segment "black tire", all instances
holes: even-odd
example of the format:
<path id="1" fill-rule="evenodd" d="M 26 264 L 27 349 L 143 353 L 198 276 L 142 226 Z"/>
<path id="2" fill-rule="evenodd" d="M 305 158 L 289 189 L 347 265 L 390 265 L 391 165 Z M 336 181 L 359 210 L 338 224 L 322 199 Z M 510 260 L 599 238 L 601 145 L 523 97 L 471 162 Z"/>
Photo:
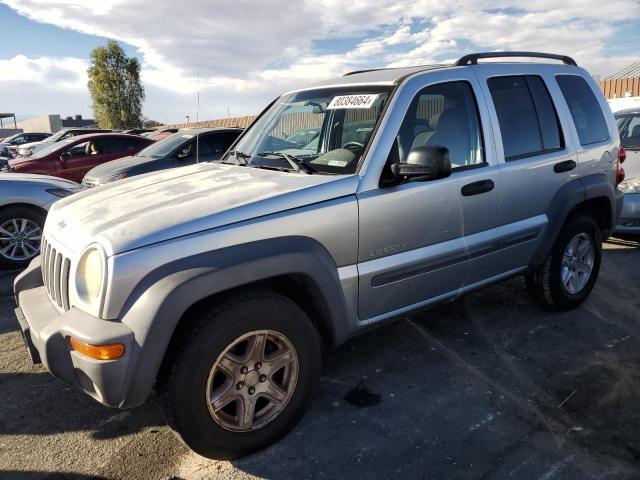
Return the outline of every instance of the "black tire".
<path id="1" fill-rule="evenodd" d="M 282 438 L 296 425 L 310 405 L 316 390 L 321 368 L 321 346 L 319 336 L 312 322 L 301 308 L 286 297 L 267 290 L 256 290 L 229 298 L 211 310 L 197 315 L 189 323 L 173 344 L 165 374 L 159 381 L 158 392 L 169 426 L 187 446 L 202 456 L 215 459 L 236 458 L 267 447 Z M 209 411 L 205 396 L 209 374 L 218 356 L 237 339 L 246 333 L 263 329 L 276 331 L 285 336 L 294 346 L 299 362 L 297 382 L 290 399 L 282 411 L 267 424 L 256 430 L 241 432 L 227 430 L 215 422 Z"/>
<path id="2" fill-rule="evenodd" d="M 6 222 L 15 219 L 22 218 L 30 220 L 39 226 L 41 230 L 43 230 L 46 217 L 45 213 L 36 209 L 23 206 L 10 206 L 0 210 L 0 227 Z M 29 264 L 31 260 L 39 254 L 39 245 L 38 247 L 38 251 L 28 258 L 23 260 L 14 260 L 0 253 L 0 268 L 7 269 L 17 269 L 24 268 Z M 0 250 L 7 245 L 0 240 Z"/>
<path id="3" fill-rule="evenodd" d="M 596 282 L 601 264 L 602 248 L 601 232 L 595 221 L 589 216 L 581 215 L 573 218 L 564 226 L 553 247 L 550 255 L 540 268 L 526 276 L 526 282 L 527 288 L 532 297 L 545 306 L 558 310 L 567 310 L 577 307 L 588 297 Z M 587 234 L 593 242 L 594 250 L 594 257 L 593 266 L 589 279 L 582 289 L 574 293 L 569 292 L 562 281 L 562 261 L 564 253 L 570 241 L 579 234 Z"/>

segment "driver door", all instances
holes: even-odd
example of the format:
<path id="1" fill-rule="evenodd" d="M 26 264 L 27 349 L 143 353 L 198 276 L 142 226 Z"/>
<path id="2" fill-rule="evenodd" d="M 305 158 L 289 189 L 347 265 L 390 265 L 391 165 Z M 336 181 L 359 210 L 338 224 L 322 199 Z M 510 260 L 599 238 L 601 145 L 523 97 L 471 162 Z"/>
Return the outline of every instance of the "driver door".
<path id="1" fill-rule="evenodd" d="M 460 79 L 431 84 L 415 85 L 414 93 L 404 92 L 411 100 L 390 152 L 388 162 L 378 188 L 358 194 L 359 212 L 359 318 L 371 322 L 447 295 L 454 295 L 467 286 L 492 276 L 495 269 L 488 255 L 495 248 L 499 201 L 499 172 L 493 148 L 484 148 L 492 143 L 487 108 L 476 100 L 482 97 L 473 72 L 459 72 Z M 430 181 L 389 182 L 390 163 L 406 161 L 410 149 L 426 145 L 444 146 L 450 151 L 453 172 L 449 177 Z"/>

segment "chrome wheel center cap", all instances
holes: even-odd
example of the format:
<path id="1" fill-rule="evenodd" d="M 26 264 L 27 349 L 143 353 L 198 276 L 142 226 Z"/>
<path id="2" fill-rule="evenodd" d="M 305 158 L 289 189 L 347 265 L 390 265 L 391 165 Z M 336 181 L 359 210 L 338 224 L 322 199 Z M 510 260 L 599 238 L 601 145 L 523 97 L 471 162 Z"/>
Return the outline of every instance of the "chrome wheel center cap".
<path id="1" fill-rule="evenodd" d="M 254 370 L 246 374 L 244 381 L 245 385 L 252 387 L 258 384 L 259 382 L 259 375 L 257 371 Z"/>

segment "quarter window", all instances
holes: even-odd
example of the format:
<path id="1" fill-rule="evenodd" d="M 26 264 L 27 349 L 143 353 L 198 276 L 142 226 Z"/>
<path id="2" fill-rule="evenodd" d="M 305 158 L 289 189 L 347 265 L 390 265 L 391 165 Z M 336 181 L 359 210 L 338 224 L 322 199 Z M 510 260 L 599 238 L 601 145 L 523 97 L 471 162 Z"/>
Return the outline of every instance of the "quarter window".
<path id="1" fill-rule="evenodd" d="M 499 123 L 505 157 L 506 161 L 533 156 L 563 148 L 563 140 L 559 125 L 557 114 L 547 89 L 542 79 L 537 76 L 507 76 L 488 79 L 488 84 L 492 97 Z"/>
<path id="2" fill-rule="evenodd" d="M 470 84 L 464 80 L 433 85 L 425 88 L 415 97 L 404 119 L 392 151 L 391 160 L 404 162 L 412 149 L 420 146 L 433 145 L 446 147 L 449 151 L 453 169 L 484 164 L 484 149 L 476 100 Z"/>
<path id="3" fill-rule="evenodd" d="M 558 75 L 556 79 L 568 106 L 576 128 L 581 145 L 587 145 L 603 141 L 608 140 L 609 134 L 606 122 L 600 106 L 591 88 L 583 78 L 575 75 Z"/>

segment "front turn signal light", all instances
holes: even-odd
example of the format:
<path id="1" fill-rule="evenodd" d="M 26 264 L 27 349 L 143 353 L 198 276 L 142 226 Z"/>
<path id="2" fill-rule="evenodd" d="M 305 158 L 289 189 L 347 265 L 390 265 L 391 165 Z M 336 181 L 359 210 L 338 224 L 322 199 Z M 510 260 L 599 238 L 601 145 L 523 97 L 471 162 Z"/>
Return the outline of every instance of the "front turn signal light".
<path id="1" fill-rule="evenodd" d="M 125 349 L 124 344 L 119 343 L 111 344 L 93 345 L 85 343 L 73 337 L 69 337 L 69 344 L 72 349 L 90 358 L 98 360 L 113 360 L 122 357 Z"/>

